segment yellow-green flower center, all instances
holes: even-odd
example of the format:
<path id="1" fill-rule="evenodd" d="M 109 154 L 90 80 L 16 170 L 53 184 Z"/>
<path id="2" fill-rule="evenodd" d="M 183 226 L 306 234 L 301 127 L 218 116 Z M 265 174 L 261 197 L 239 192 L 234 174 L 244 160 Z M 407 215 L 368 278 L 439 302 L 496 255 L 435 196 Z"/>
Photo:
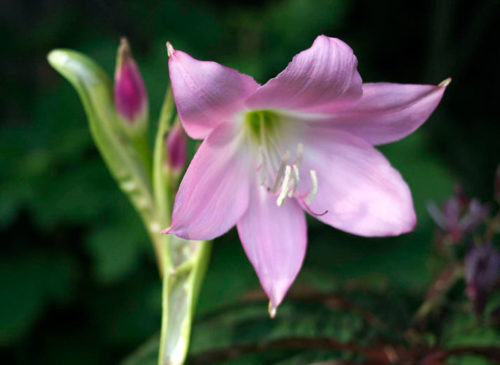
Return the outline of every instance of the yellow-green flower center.
<path id="1" fill-rule="evenodd" d="M 278 132 L 279 126 L 281 123 L 280 117 L 278 113 L 274 111 L 270 110 L 254 110 L 246 113 L 245 116 L 245 126 L 249 132 L 249 134 L 253 141 L 259 145 L 266 141 L 263 140 L 270 138 Z"/>

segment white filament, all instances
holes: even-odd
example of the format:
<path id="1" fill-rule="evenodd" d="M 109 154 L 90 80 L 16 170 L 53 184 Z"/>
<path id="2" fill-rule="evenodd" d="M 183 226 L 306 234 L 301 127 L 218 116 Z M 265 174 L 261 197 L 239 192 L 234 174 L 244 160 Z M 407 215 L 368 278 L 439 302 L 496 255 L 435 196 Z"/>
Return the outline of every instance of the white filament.
<path id="1" fill-rule="evenodd" d="M 276 202 L 277 206 L 281 206 L 287 198 L 293 198 L 296 194 L 299 186 L 300 172 L 303 156 L 304 147 L 302 143 L 298 143 L 296 153 L 295 161 L 291 162 L 291 154 L 289 150 L 281 155 L 279 144 L 268 135 L 265 135 L 265 128 L 261 125 L 260 132 L 261 143 L 258 152 L 257 170 L 259 174 L 259 181 L 261 185 L 265 186 L 268 191 L 273 194 L 277 194 L 277 198 Z M 318 188 L 317 176 L 315 170 L 310 170 L 310 175 L 312 186 L 310 191 L 304 201 L 308 206 L 313 201 L 317 194 Z"/>
<path id="2" fill-rule="evenodd" d="M 317 175 L 315 170 L 310 170 L 310 175 L 311 179 L 312 187 L 310 191 L 305 200 L 306 204 L 309 205 L 310 205 L 316 196 L 318 191 L 318 186 Z"/>
<path id="3" fill-rule="evenodd" d="M 277 205 L 280 206 L 282 205 L 286 198 L 291 185 L 292 183 L 293 185 L 293 180 L 289 179 L 291 178 L 291 169 L 290 165 L 286 165 L 285 170 L 285 172 L 281 187 L 280 193 L 277 199 Z"/>

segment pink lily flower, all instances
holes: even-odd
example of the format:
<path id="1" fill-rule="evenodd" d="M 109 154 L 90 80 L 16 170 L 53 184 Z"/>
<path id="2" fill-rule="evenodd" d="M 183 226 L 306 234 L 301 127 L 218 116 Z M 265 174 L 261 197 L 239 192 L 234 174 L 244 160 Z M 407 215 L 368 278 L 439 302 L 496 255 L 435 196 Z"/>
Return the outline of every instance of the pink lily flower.
<path id="1" fill-rule="evenodd" d="M 307 240 L 305 212 L 336 228 L 353 234 L 370 237 L 399 235 L 413 229 L 416 219 L 410 190 L 401 176 L 373 146 L 397 141 L 412 133 L 429 117 L 440 101 L 449 79 L 439 85 L 411 85 L 387 83 L 363 83 L 357 69 L 357 60 L 351 48 L 340 39 L 318 36 L 310 48 L 296 55 L 283 72 L 263 85 L 259 85 L 253 78 L 214 62 L 199 61 L 167 44 L 171 84 L 179 116 L 185 130 L 190 137 L 204 140 L 190 164 L 182 181 L 174 203 L 171 226 L 164 231 L 185 239 L 210 240 L 223 234 L 236 225 L 245 252 L 251 262 L 270 301 L 270 313 L 272 317 L 299 271 L 304 259 Z"/>

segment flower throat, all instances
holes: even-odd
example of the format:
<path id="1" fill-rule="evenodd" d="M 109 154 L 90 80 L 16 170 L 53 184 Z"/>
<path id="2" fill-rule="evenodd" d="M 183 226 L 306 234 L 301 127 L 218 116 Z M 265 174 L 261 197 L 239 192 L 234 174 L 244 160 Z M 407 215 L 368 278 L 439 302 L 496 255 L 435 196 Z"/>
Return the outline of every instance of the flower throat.
<path id="1" fill-rule="evenodd" d="M 300 196 L 297 191 L 300 178 L 300 170 L 303 154 L 303 147 L 302 143 L 298 143 L 296 147 L 292 151 L 283 145 L 283 128 L 286 127 L 284 118 L 274 111 L 268 110 L 256 110 L 245 113 L 245 125 L 251 139 L 259 149 L 257 169 L 260 184 L 277 197 L 276 203 L 280 207 L 287 198 L 297 197 L 302 200 L 308 205 L 312 202 L 317 192 L 317 180 L 315 170 L 310 171 L 312 186 L 310 192 L 304 196 Z"/>

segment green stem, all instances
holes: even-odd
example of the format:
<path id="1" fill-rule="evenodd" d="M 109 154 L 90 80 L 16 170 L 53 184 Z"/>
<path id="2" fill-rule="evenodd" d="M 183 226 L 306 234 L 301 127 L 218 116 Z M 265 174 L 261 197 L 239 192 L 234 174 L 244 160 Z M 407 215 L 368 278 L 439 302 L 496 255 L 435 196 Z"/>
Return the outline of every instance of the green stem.
<path id="1" fill-rule="evenodd" d="M 182 271 L 177 271 L 165 273 L 163 280 L 162 311 L 162 324 L 158 362 L 158 365 L 179 365 L 183 364 L 187 355 L 191 331 L 192 322 L 197 301 L 202 281 L 206 271 L 211 248 L 210 242 L 197 242 L 187 241 L 182 244 L 189 244 L 197 246 L 195 252 Z"/>
<path id="2" fill-rule="evenodd" d="M 166 94 L 165 99 L 159 119 L 159 123 L 155 143 L 153 166 L 153 188 L 155 201 L 158 214 L 161 222 L 165 229 L 170 223 L 170 196 L 171 189 L 170 182 L 165 163 L 166 159 L 168 158 L 165 143 L 165 139 L 169 129 L 174 110 L 174 105 L 173 96 L 171 90 L 169 89 Z"/>
<path id="3" fill-rule="evenodd" d="M 158 365 L 179 365 L 184 363 L 188 350 L 192 322 L 195 306 L 208 261 L 210 250 L 210 244 L 206 242 L 185 241 L 165 234 L 161 246 L 161 256 L 166 269 L 163 276 L 162 307 L 162 322 L 160 338 Z M 157 213 L 163 226 L 167 227 L 170 223 L 171 200 L 172 190 L 174 189 L 172 176 L 168 173 L 166 162 L 168 157 L 165 141 L 173 115 L 174 105 L 172 93 L 169 89 L 166 95 L 164 104 L 160 115 L 155 144 L 153 167 L 153 189 Z M 186 249 L 186 245 L 192 245 L 190 249 Z M 186 251 L 190 253 L 182 253 Z"/>
<path id="4" fill-rule="evenodd" d="M 144 165 L 147 172 L 151 176 L 152 167 L 151 154 L 152 154 L 150 145 L 147 136 L 145 135 L 131 136 L 132 144 Z"/>

